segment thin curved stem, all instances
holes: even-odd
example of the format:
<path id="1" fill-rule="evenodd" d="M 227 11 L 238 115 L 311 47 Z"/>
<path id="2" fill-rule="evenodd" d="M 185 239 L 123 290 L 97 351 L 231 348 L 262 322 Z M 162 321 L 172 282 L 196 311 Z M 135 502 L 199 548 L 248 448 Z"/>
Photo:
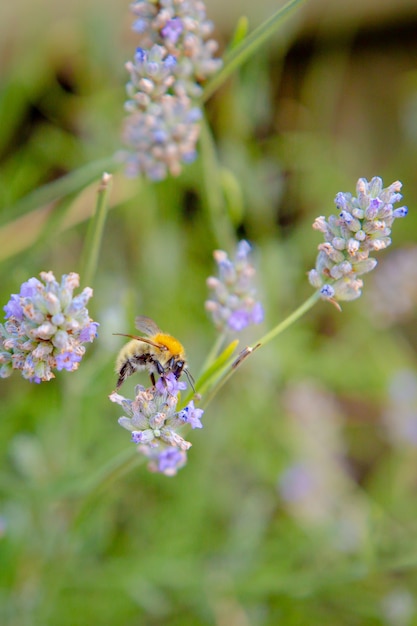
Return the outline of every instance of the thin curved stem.
<path id="1" fill-rule="evenodd" d="M 231 377 L 240 366 L 253 352 L 269 342 L 288 328 L 292 324 L 300 318 L 309 310 L 313 307 L 320 297 L 320 292 L 317 291 L 284 320 L 277 325 L 270 331 L 251 346 L 247 347 L 239 354 L 237 358 L 230 359 L 223 369 L 224 375 L 220 374 L 213 386 L 209 391 L 201 406 L 206 408 L 207 406 L 218 392 Z"/>
<path id="2" fill-rule="evenodd" d="M 270 17 L 260 25 L 239 44 L 230 50 L 224 57 L 224 64 L 222 68 L 211 80 L 206 83 L 202 97 L 203 102 L 207 101 L 213 94 L 227 79 L 230 75 L 250 57 L 277 31 L 281 24 L 298 5 L 302 4 L 306 0 L 291 0 L 279 9 Z"/>
<path id="3" fill-rule="evenodd" d="M 108 210 L 108 199 L 111 187 L 112 176 L 108 173 L 103 174 L 100 186 L 98 190 L 96 208 L 95 213 L 90 222 L 89 228 L 84 246 L 81 265 L 81 275 L 83 284 L 88 285 L 93 282 L 98 263 L 99 254 Z"/>
<path id="4" fill-rule="evenodd" d="M 257 341 L 255 345 L 259 344 L 264 345 L 266 344 L 289 327 L 292 324 L 304 315 L 307 311 L 313 307 L 320 298 L 320 293 L 321 292 L 317 291 L 309 298 L 289 316 L 281 322 L 265 335 Z"/>

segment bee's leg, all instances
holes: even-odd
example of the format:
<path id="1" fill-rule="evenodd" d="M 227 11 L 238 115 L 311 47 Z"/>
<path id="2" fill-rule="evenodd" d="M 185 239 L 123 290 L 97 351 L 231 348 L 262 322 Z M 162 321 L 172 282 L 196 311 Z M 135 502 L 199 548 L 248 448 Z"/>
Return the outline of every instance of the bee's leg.
<path id="1" fill-rule="evenodd" d="M 129 360 L 127 360 L 123 365 L 119 371 L 119 375 L 116 386 L 116 389 L 119 389 L 120 387 L 126 379 L 136 371 L 134 366 L 133 366 Z"/>
<path id="2" fill-rule="evenodd" d="M 165 371 L 163 367 L 157 359 L 150 357 L 147 362 L 153 366 L 157 370 L 157 374 L 161 376 L 164 372 Z M 155 381 L 155 372 L 151 371 L 150 374 L 151 381 L 153 386 L 155 386 L 156 382 Z"/>
<path id="3" fill-rule="evenodd" d="M 160 376 L 164 374 L 165 372 L 165 370 L 159 361 L 155 361 L 155 364 L 158 371 L 158 373 Z"/>

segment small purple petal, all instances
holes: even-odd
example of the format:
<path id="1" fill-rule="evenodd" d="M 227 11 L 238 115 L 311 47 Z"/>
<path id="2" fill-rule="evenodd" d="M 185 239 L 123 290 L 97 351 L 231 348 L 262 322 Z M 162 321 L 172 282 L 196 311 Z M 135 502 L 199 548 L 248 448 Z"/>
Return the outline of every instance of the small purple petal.
<path id="1" fill-rule="evenodd" d="M 135 52 L 134 59 L 136 63 L 142 63 L 146 61 L 147 57 L 147 52 L 143 49 L 139 47 L 138 47 Z"/>
<path id="2" fill-rule="evenodd" d="M 163 393 L 167 392 L 171 395 L 177 395 L 179 391 L 186 389 L 187 385 L 183 382 L 179 382 L 175 376 L 172 372 L 160 377 L 156 384 L 156 388 L 158 392 Z"/>
<path id="3" fill-rule="evenodd" d="M 132 25 L 132 29 L 134 32 L 141 33 L 145 32 L 147 27 L 147 24 L 146 20 L 139 18 Z"/>
<path id="4" fill-rule="evenodd" d="M 131 441 L 136 444 L 138 444 L 143 443 L 143 442 L 145 439 L 143 431 L 133 431 L 131 434 Z"/>
<path id="5" fill-rule="evenodd" d="M 259 324 L 263 322 L 264 318 L 264 311 L 262 306 L 258 301 L 254 306 L 251 312 L 251 322 L 254 324 Z"/>
<path id="6" fill-rule="evenodd" d="M 240 332 L 250 324 L 250 320 L 249 315 L 247 311 L 243 309 L 238 309 L 240 310 L 233 311 L 228 320 L 228 325 L 233 331 Z"/>
<path id="7" fill-rule="evenodd" d="M 92 322 L 87 326 L 80 331 L 79 339 L 81 343 L 88 342 L 93 342 L 93 341 L 97 336 L 97 331 L 99 324 L 96 322 Z"/>
<path id="8" fill-rule="evenodd" d="M 76 368 L 74 366 L 82 360 L 81 356 L 71 351 L 67 351 L 60 354 L 55 357 L 56 363 L 56 369 L 59 371 L 65 369 L 68 371 L 72 371 Z"/>
<path id="9" fill-rule="evenodd" d="M 350 224 L 353 220 L 354 219 L 353 217 L 348 211 L 344 210 L 339 214 L 339 216 L 346 224 Z"/>
<path id="10" fill-rule="evenodd" d="M 162 28 L 161 33 L 163 37 L 169 40 L 172 44 L 176 44 L 184 28 L 181 20 L 179 17 L 175 17 L 167 21 L 166 25 Z"/>
<path id="11" fill-rule="evenodd" d="M 194 162 L 197 156 L 197 151 L 193 151 L 186 153 L 183 155 L 183 159 L 184 163 L 190 164 L 190 163 Z"/>
<path id="12" fill-rule="evenodd" d="M 20 303 L 20 296 L 16 294 L 11 294 L 11 298 L 7 304 L 3 308 L 6 314 L 5 317 L 8 318 L 13 317 L 19 320 L 23 320 L 24 315 L 23 314 L 23 310 Z"/>
<path id="13" fill-rule="evenodd" d="M 236 257 L 237 260 L 243 260 L 247 259 L 248 256 L 252 249 L 250 243 L 245 240 L 240 240 L 237 246 Z"/>
<path id="14" fill-rule="evenodd" d="M 165 450 L 159 454 L 157 461 L 158 461 L 158 470 L 164 473 L 171 470 L 175 470 L 185 464 L 185 454 L 176 448 L 170 447 Z"/>
<path id="15" fill-rule="evenodd" d="M 194 407 L 194 401 L 192 401 L 177 415 L 181 420 L 191 425 L 192 429 L 198 428 L 202 428 L 203 426 L 200 420 L 205 410 L 199 409 Z"/>
<path id="16" fill-rule="evenodd" d="M 21 285 L 20 296 L 23 297 L 32 297 L 36 295 L 39 286 L 44 286 L 41 284 L 39 280 L 34 277 L 33 277 Z"/>
<path id="17" fill-rule="evenodd" d="M 320 293 L 323 297 L 328 298 L 333 298 L 335 294 L 335 292 L 334 288 L 330 285 L 325 284 L 322 288 L 321 287 Z"/>
<path id="18" fill-rule="evenodd" d="M 383 205 L 383 203 L 381 199 L 379 198 L 375 198 L 371 200 L 369 204 L 369 208 L 374 209 L 376 209 L 378 212 Z"/>
<path id="19" fill-rule="evenodd" d="M 393 217 L 398 218 L 402 218 L 407 216 L 408 212 L 408 208 L 404 206 L 405 207 L 400 207 L 394 210 L 393 213 Z"/>
<path id="20" fill-rule="evenodd" d="M 174 55 L 169 55 L 165 58 L 164 63 L 164 67 L 167 69 L 173 69 L 177 64 L 177 60 Z"/>
<path id="21" fill-rule="evenodd" d="M 168 133 L 167 135 L 166 131 L 160 129 L 153 132 L 153 138 L 156 144 L 157 143 L 162 144 L 166 142 L 168 138 Z"/>

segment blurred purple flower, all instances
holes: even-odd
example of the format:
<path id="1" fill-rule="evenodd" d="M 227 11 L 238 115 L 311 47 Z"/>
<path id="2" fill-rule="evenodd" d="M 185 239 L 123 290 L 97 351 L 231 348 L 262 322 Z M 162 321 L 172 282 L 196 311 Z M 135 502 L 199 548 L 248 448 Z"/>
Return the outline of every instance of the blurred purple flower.
<path id="1" fill-rule="evenodd" d="M 238 243 L 234 261 L 230 260 L 226 252 L 219 250 L 214 251 L 214 257 L 218 267 L 218 277 L 211 277 L 207 278 L 207 284 L 212 293 L 211 297 L 205 303 L 206 310 L 210 313 L 216 326 L 219 331 L 231 330 L 235 332 L 240 332 L 251 324 L 258 324 L 263 321 L 264 313 L 262 305 L 255 298 L 254 279 L 256 272 L 249 258 L 251 247 L 247 241 L 243 240 Z"/>

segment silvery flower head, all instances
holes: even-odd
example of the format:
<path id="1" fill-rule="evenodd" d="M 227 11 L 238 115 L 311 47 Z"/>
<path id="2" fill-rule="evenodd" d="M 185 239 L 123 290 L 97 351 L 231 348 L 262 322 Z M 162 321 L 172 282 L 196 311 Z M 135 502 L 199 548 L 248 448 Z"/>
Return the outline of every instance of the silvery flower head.
<path id="1" fill-rule="evenodd" d="M 22 284 L 19 294 L 13 294 L 5 307 L 6 321 L 0 328 L 1 345 L 0 350 L 0 377 L 9 377 L 14 369 L 20 370 L 23 377 L 32 382 L 48 381 L 55 377 L 53 370 L 76 371 L 85 352 L 84 343 L 93 341 L 97 334 L 98 323 L 90 319 L 86 305 L 94 292 L 88 286 L 79 294 L 74 296 L 73 292 L 79 285 L 79 276 L 75 273 L 63 275 L 59 284 L 52 272 L 41 272 L 40 280 L 34 277 Z"/>
<path id="2" fill-rule="evenodd" d="M 256 290 L 254 286 L 254 280 L 256 271 L 250 260 L 251 247 L 247 241 L 243 240 L 238 243 L 234 261 L 230 260 L 226 252 L 219 250 L 214 251 L 214 257 L 218 267 L 218 277 L 211 277 L 207 278 L 207 284 L 212 293 L 211 297 L 205 303 L 206 310 L 209 311 L 218 330 L 239 332 L 251 324 L 258 324 L 262 322 L 264 317 L 263 307 L 256 298 Z"/>
<path id="3" fill-rule="evenodd" d="M 169 174 L 176 176 L 181 172 L 182 163 L 191 163 L 196 157 L 196 145 L 200 128 L 198 122 L 201 116 L 201 110 L 193 106 L 188 98 L 182 99 L 169 95 L 164 95 L 159 102 L 153 102 L 144 115 L 141 111 L 133 112 L 126 120 L 124 134 L 125 142 L 132 150 L 125 156 L 126 174 L 130 177 L 134 177 L 140 174 L 145 174 L 149 179 L 154 181 L 163 180 Z"/>
<path id="4" fill-rule="evenodd" d="M 186 383 L 178 382 L 171 372 L 166 376 L 160 377 L 156 385 L 146 389 L 139 384 L 135 389 L 135 400 L 130 400 L 115 392 L 109 396 L 110 400 L 122 406 L 126 414 L 118 419 L 119 424 L 131 433 L 131 441 L 138 446 L 138 451 L 149 459 L 148 467 L 151 471 L 158 472 L 171 476 L 176 474 L 178 470 L 186 464 L 187 458 L 187 450 L 191 447 L 191 443 L 187 441 L 178 433 L 187 423 L 192 428 L 202 428 L 201 419 L 204 410 L 195 407 L 192 400 L 183 410 L 178 410 L 179 392 L 186 387 Z"/>
<path id="5" fill-rule="evenodd" d="M 323 216 L 318 217 L 312 226 L 324 234 L 325 243 L 320 244 L 315 268 L 309 272 L 309 282 L 320 291 L 321 298 L 335 302 L 355 299 L 360 296 L 363 282 L 359 276 L 374 269 L 377 263 L 372 254 L 391 245 L 391 228 L 395 219 L 405 217 L 408 211 L 405 205 L 394 209 L 394 205 L 402 199 L 400 191 L 402 184 L 398 181 L 383 189 L 383 181 L 377 176 L 368 181 L 362 178 L 357 181 L 357 195 L 339 192 L 334 199 L 339 215 L 332 215 L 327 219 Z"/>
<path id="6" fill-rule="evenodd" d="M 200 84 L 221 68 L 222 60 L 213 58 L 218 46 L 216 41 L 210 38 L 213 31 L 213 23 L 207 19 L 205 4 L 200 0 L 165 0 L 158 2 L 150 0 L 137 0 L 131 4 L 131 9 L 135 17 L 133 28 L 138 37 L 138 43 L 142 48 L 149 49 L 156 44 L 165 48 L 168 54 L 173 56 L 178 61 L 172 72 L 180 82 L 190 97 L 197 97 L 201 94 Z"/>
<path id="7" fill-rule="evenodd" d="M 176 176 L 180 173 L 183 165 L 194 160 L 196 156 L 196 146 L 200 131 L 201 111 L 196 101 L 202 94 L 201 84 L 221 66 L 221 60 L 212 58 L 218 46 L 209 36 L 214 28 L 206 18 L 204 2 L 194 0 L 166 0 L 159 2 L 152 0 L 137 0 L 130 5 L 135 17 L 133 28 L 138 38 L 138 47 L 133 59 L 125 65 L 131 77 L 127 85 L 128 100 L 125 105 L 128 115 L 125 121 L 123 138 L 128 149 L 120 155 L 126 165 L 126 174 L 131 177 L 142 174 L 153 180 L 162 180 L 169 174 Z"/>

